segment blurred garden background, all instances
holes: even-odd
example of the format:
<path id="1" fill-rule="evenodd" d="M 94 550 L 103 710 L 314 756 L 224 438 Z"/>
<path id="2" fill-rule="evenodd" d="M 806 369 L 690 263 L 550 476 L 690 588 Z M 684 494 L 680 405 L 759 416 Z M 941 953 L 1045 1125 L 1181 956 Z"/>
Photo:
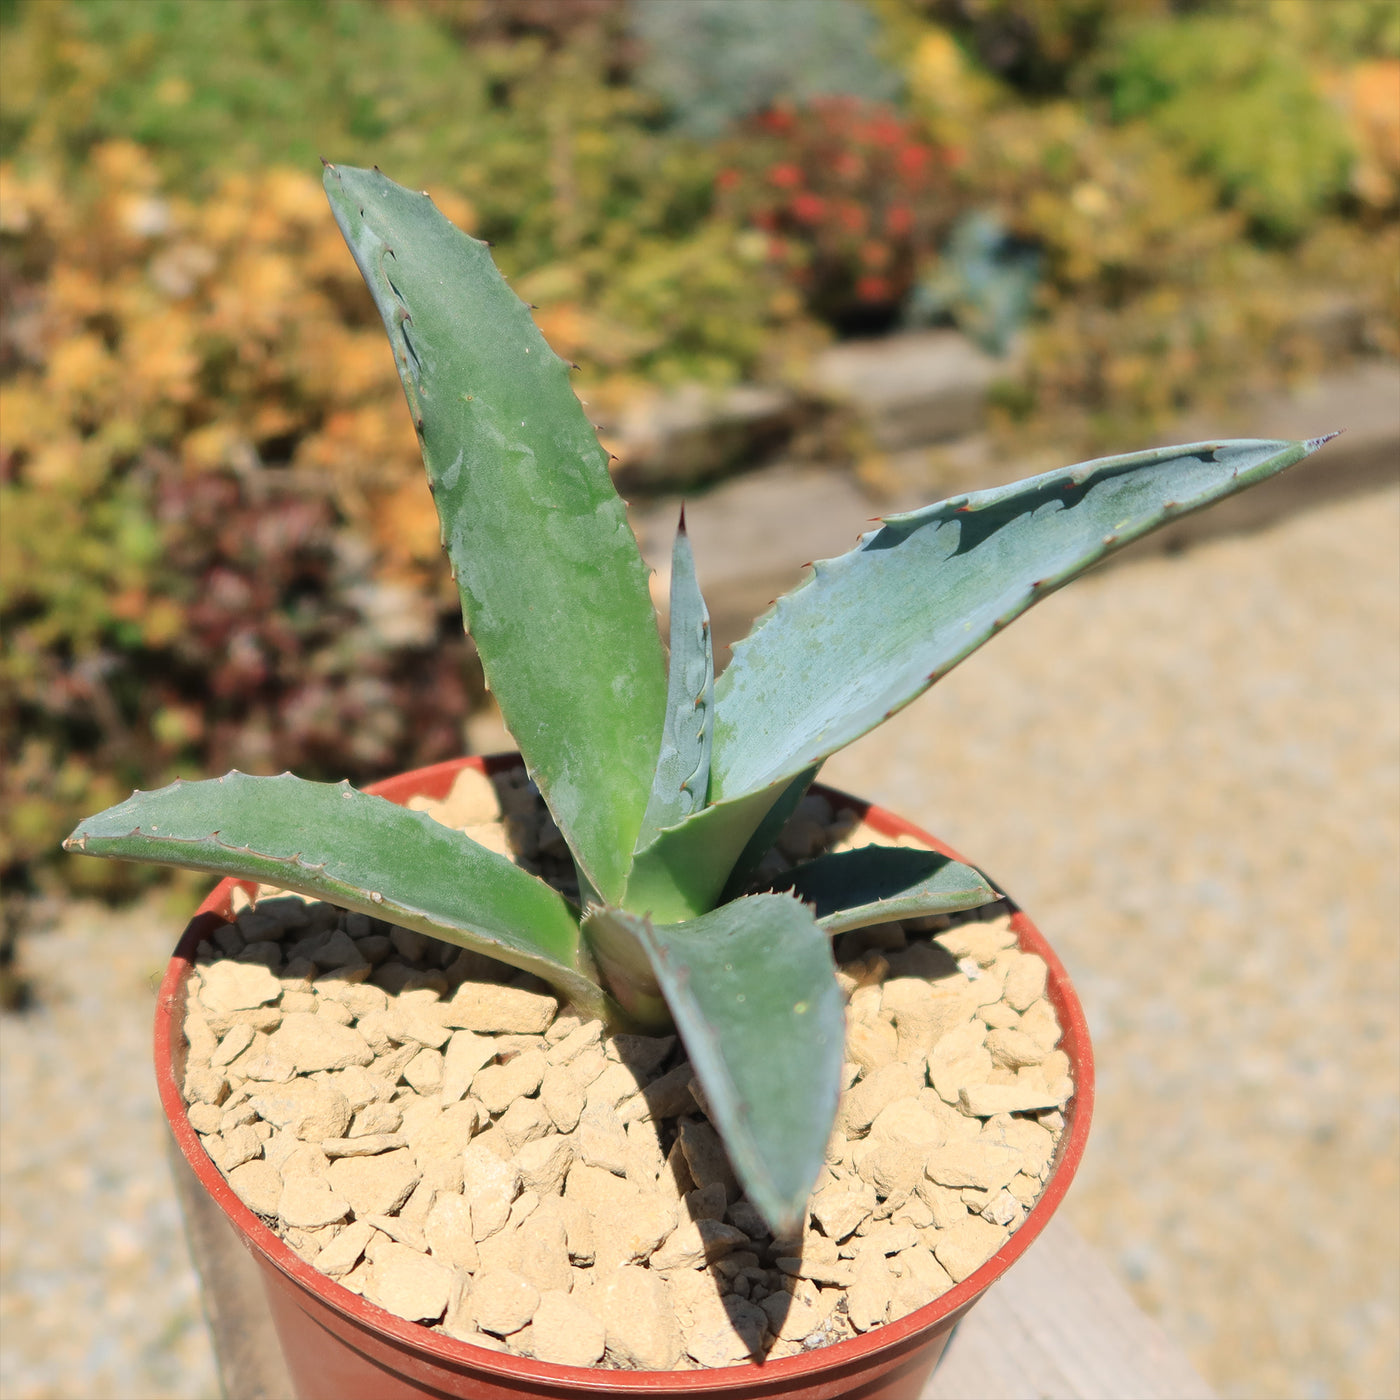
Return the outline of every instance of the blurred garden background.
<path id="1" fill-rule="evenodd" d="M 942 322 L 1006 358 L 991 390 L 992 428 L 1007 451 L 1050 440 L 1072 456 L 1145 444 L 1182 412 L 1298 381 L 1350 355 L 1396 351 L 1400 224 L 1400 7 L 1390 0 L 700 0 L 652 4 L 611 0 L 2 0 L 0 163 L 0 733 L 0 882 L 13 895 L 64 885 L 117 896 L 154 875 L 114 863 L 58 860 L 55 846 L 77 819 L 141 786 L 237 768 L 363 780 L 462 751 L 464 722 L 480 700 L 406 411 L 376 317 L 322 200 L 317 156 L 379 166 L 486 239 L 557 350 L 579 363 L 578 390 L 602 422 L 677 386 L 777 385 L 808 401 L 810 357 L 829 341 Z M 816 415 L 790 447 L 878 479 L 878 455 Z M 662 466 L 651 489 L 686 485 Z"/>
<path id="2" fill-rule="evenodd" d="M 151 889 L 180 912 L 207 881 L 58 854 L 75 821 L 141 787 L 239 769 L 361 782 L 460 753 L 493 731 L 393 364 L 373 307 L 323 201 L 318 158 L 380 167 L 484 239 L 576 376 L 631 502 L 716 489 L 780 460 L 855 484 L 871 504 L 941 482 L 939 452 L 901 456 L 832 388 L 826 367 L 843 346 L 944 330 L 977 359 L 977 459 L 1048 466 L 1157 443 L 1182 422 L 1234 423 L 1242 406 L 1400 355 L 1400 4 L 1393 0 L 0 0 L 0 896 L 0 989 L 8 1003 L 25 995 L 10 959 L 21 930 L 40 931 L 76 895 L 122 904 Z M 1393 1321 L 1366 1322 L 1368 1357 L 1393 1345 Z M 1366 1394 L 1337 1373 L 1298 1394 Z M 1364 1374 L 1398 1374 L 1389 1354 Z M 720 428 L 696 448 L 707 413 Z"/>

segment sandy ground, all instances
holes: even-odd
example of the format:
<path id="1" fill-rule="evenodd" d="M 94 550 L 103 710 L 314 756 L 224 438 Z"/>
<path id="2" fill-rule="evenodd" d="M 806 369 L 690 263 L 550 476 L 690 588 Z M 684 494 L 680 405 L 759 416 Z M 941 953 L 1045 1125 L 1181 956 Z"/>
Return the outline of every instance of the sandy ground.
<path id="1" fill-rule="evenodd" d="M 87 902 L 68 906 L 55 930 L 27 939 L 22 952 L 38 1005 L 33 1012 L 0 1020 L 0 1394 L 3 1400 L 210 1400 L 220 1395 L 212 1352 L 165 1155 L 167 1134 L 155 1087 L 151 1049 L 155 989 L 182 921 L 159 896 L 122 911 Z"/>
<path id="2" fill-rule="evenodd" d="M 1006 884 L 1057 946 L 1080 988 L 1096 1040 L 1101 1089 L 1094 1136 L 1067 1211 L 1225 1397 L 1375 1397 L 1400 1395 L 1400 958 L 1397 954 L 1400 850 L 1400 492 L 1386 491 L 1300 516 L 1261 533 L 1107 569 L 1050 600 L 913 707 L 827 765 L 827 782 L 866 794 L 929 826 Z M 215 1373 L 167 1171 L 147 1048 L 154 979 L 175 937 L 175 920 L 152 904 L 120 913 L 79 905 L 26 951 L 41 1007 L 0 1027 L 0 1394 L 7 1400 L 190 1400 L 217 1395 Z M 100 968 L 98 986 L 83 986 L 73 968 Z"/>

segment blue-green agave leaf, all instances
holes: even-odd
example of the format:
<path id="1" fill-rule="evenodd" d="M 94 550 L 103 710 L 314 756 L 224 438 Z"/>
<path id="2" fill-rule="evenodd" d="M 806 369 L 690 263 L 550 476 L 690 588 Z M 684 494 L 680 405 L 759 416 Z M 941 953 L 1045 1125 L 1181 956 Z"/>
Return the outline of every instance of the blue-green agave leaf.
<path id="1" fill-rule="evenodd" d="M 669 677 L 662 740 L 651 795 L 638 840 L 638 848 L 647 845 L 661 829 L 672 826 L 704 805 L 708 789 L 713 715 L 714 664 L 709 617 L 696 576 L 693 553 L 685 528 L 683 507 L 673 548 L 670 584 L 670 642 Z"/>
<path id="2" fill-rule="evenodd" d="M 819 925 L 830 934 L 889 921 L 958 912 L 989 903 L 1001 897 L 978 871 L 949 857 L 913 848 L 876 845 L 820 856 L 786 873 L 773 887 L 791 893 L 810 906 Z"/>
<path id="3" fill-rule="evenodd" d="M 787 895 L 765 894 L 736 900 L 692 921 L 665 925 L 614 909 L 589 911 L 583 928 L 591 943 L 608 926 L 646 952 L 742 1188 L 776 1233 L 790 1236 L 802 1227 L 808 1195 L 820 1170 L 838 1102 L 844 1046 L 844 1011 L 828 936 L 802 904 Z"/>
<path id="4" fill-rule="evenodd" d="M 785 785 L 777 785 L 731 802 L 708 806 L 657 834 L 635 857 L 622 904 L 630 913 L 645 914 L 660 922 L 681 922 L 713 909 L 767 814 L 784 797 Z"/>
<path id="5" fill-rule="evenodd" d="M 792 815 L 818 775 L 819 768 L 815 765 L 796 776 L 782 790 L 756 828 L 734 863 L 720 897 L 721 902 L 736 898 L 743 893 L 749 878 L 777 839 L 783 827 Z"/>
<path id="6" fill-rule="evenodd" d="M 607 906 L 587 905 L 582 921 L 584 943 L 604 988 L 608 989 L 629 1020 L 631 1029 L 641 1032 L 658 1032 L 672 1029 L 674 1022 L 653 968 L 651 956 L 639 938 L 636 920 L 610 917 L 617 912 Z"/>
<path id="7" fill-rule="evenodd" d="M 619 899 L 648 800 L 665 707 L 665 669 L 644 563 L 607 469 L 607 457 L 570 386 L 567 365 L 549 347 L 493 263 L 486 245 L 456 229 L 423 193 L 403 189 L 378 172 L 328 165 L 324 182 L 334 215 L 380 311 L 414 420 L 469 629 L 508 727 L 588 882 L 606 898 Z"/>
<path id="8" fill-rule="evenodd" d="M 569 999 L 601 1016 L 613 1010 L 594 980 L 572 909 L 556 891 L 504 858 L 426 815 L 341 784 L 313 783 L 290 775 L 258 777 L 232 772 L 220 779 L 177 783 L 133 797 L 82 822 L 63 845 L 70 852 L 155 862 L 275 885 L 371 915 L 477 951 L 542 977 Z"/>
<path id="9" fill-rule="evenodd" d="M 1303 442 L 1242 440 L 1199 443 L 1101 459 L 890 517 L 846 556 L 816 564 L 812 574 L 774 606 L 734 648 L 732 660 L 716 684 L 710 802 L 724 805 L 787 781 L 886 720 L 1024 611 L 1107 556 L 1167 522 L 1270 477 L 1310 455 L 1326 438 Z"/>

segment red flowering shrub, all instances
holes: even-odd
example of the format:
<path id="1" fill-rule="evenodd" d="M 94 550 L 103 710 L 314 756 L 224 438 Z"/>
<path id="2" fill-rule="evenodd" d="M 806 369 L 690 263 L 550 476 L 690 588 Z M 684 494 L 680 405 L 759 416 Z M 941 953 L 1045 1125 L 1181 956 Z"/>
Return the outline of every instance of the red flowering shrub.
<path id="1" fill-rule="evenodd" d="M 731 149 L 732 161 L 716 178 L 716 199 L 722 211 L 766 235 L 769 261 L 797 290 L 809 309 L 841 331 L 872 330 L 888 325 L 956 213 L 950 173 L 957 163 L 957 152 L 930 144 L 914 123 L 887 106 L 851 97 L 823 97 L 802 104 L 776 106 L 749 121 Z"/>

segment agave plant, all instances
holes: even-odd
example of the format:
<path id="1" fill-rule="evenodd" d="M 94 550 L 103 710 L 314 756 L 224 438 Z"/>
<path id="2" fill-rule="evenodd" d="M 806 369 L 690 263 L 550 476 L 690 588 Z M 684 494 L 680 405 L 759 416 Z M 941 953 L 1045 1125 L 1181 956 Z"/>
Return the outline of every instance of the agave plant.
<path id="1" fill-rule="evenodd" d="M 936 854 L 877 847 L 820 856 L 786 874 L 784 888 L 752 892 L 752 872 L 828 756 L 890 717 L 1032 604 L 1156 526 L 1271 476 L 1310 454 L 1321 442 L 1213 441 L 1106 458 L 887 517 L 848 554 L 822 563 L 754 625 L 716 681 L 708 621 L 682 519 L 671 571 L 668 666 L 642 560 L 598 440 L 569 384 L 569 366 L 550 349 L 480 243 L 452 226 L 426 195 L 399 187 L 377 171 L 327 166 L 324 179 L 334 214 L 383 318 L 418 434 L 465 617 L 503 716 L 574 859 L 581 893 L 577 904 L 499 855 L 427 817 L 349 787 L 235 773 L 142 793 L 82 823 L 65 844 L 70 851 L 159 862 L 274 884 L 474 949 L 542 978 L 577 1007 L 627 1029 L 676 1027 L 744 1188 L 777 1232 L 797 1227 L 823 1155 L 839 1096 L 845 1025 L 830 940 L 848 927 L 972 908 L 997 896 L 979 872 Z"/>

